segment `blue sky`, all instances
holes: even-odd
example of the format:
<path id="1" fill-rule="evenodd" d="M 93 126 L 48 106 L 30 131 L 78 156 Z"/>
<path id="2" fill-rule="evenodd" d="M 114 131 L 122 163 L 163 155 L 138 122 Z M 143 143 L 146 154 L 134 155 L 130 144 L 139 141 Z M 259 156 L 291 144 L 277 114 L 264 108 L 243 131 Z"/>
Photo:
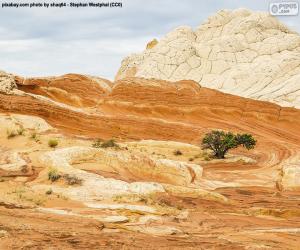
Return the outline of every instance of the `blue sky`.
<path id="1" fill-rule="evenodd" d="M 66 73 L 80 73 L 101 76 L 109 79 L 113 79 L 120 65 L 122 59 L 132 53 L 139 52 L 143 50 L 147 42 L 155 38 L 160 38 L 173 29 L 181 25 L 196 27 L 202 23 L 206 18 L 221 9 L 249 8 L 253 10 L 268 11 L 269 2 L 275 1 L 263 0 L 164 0 L 120 0 L 123 4 L 123 8 L 109 8 L 101 9 L 85 8 L 75 9 L 71 8 L 55 9 L 18 9 L 0 8 L 0 69 L 13 73 L 28 76 L 39 76 L 60 75 Z M 280 17 L 281 21 L 294 30 L 300 32 L 300 16 L 291 16 L 289 17 Z M 0 3 L 7 2 L 20 2 L 21 0 L 0 0 Z M 62 2 L 59 0 L 42 0 L 52 2 Z M 22 0 L 22 2 L 30 2 L 39 0 Z M 73 2 L 79 2 L 79 0 L 73 0 Z M 83 2 L 89 0 L 80 0 Z"/>

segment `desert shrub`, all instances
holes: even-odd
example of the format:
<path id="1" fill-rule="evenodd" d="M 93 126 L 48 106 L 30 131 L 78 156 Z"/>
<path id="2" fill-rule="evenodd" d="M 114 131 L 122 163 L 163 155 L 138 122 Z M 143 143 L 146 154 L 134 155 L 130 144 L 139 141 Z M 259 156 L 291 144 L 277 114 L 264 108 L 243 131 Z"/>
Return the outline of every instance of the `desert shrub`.
<path id="1" fill-rule="evenodd" d="M 92 145 L 93 147 L 98 148 L 108 148 L 110 147 L 119 148 L 119 145 L 114 141 L 116 140 L 111 139 L 106 141 L 100 140 L 102 139 L 97 139 Z"/>
<path id="2" fill-rule="evenodd" d="M 81 185 L 82 183 L 82 179 L 79 178 L 73 175 L 71 175 L 67 174 L 63 176 L 68 185 Z"/>
<path id="3" fill-rule="evenodd" d="M 231 149 L 236 148 L 241 145 L 242 146 L 249 150 L 254 148 L 256 144 L 256 140 L 249 134 L 236 134 L 236 135 L 231 132 L 227 132 L 215 130 L 214 130 L 205 135 L 202 141 L 202 149 L 209 149 L 213 151 L 215 157 L 219 159 L 221 159 L 225 158 L 225 154 Z"/>
<path id="4" fill-rule="evenodd" d="M 54 182 L 61 178 L 61 175 L 59 173 L 57 169 L 56 169 L 53 168 L 49 170 L 48 175 L 48 180 L 52 180 L 50 181 Z"/>
<path id="5" fill-rule="evenodd" d="M 151 206 L 155 206 L 160 209 L 176 209 L 180 210 L 183 208 L 181 204 L 178 204 L 176 200 L 172 200 L 172 198 L 167 195 L 160 195 L 158 196 L 154 194 L 150 194 L 152 195 L 148 195 L 144 196 L 145 195 L 139 196 L 139 201 Z"/>
<path id="6" fill-rule="evenodd" d="M 204 159 L 206 161 L 210 161 L 212 159 L 208 156 L 205 156 Z"/>
<path id="7" fill-rule="evenodd" d="M 9 139 L 17 136 L 19 134 L 14 130 L 7 130 L 7 138 Z"/>
<path id="8" fill-rule="evenodd" d="M 48 142 L 48 146 L 54 148 L 58 145 L 58 140 L 56 139 L 50 139 Z"/>
<path id="9" fill-rule="evenodd" d="M 20 135 L 24 135 L 25 133 L 25 129 L 24 128 L 21 128 L 17 129 L 17 134 Z"/>
<path id="10" fill-rule="evenodd" d="M 172 153 L 176 156 L 178 156 L 183 154 L 180 150 L 176 150 Z"/>
<path id="11" fill-rule="evenodd" d="M 40 141 L 38 136 L 37 133 L 35 133 L 35 132 L 31 134 L 30 137 L 32 139 L 36 142 Z"/>
<path id="12" fill-rule="evenodd" d="M 61 194 L 56 194 L 56 197 L 60 199 L 66 200 L 70 199 L 69 198 Z"/>
<path id="13" fill-rule="evenodd" d="M 25 130 L 24 128 L 20 128 L 16 130 L 7 130 L 7 137 L 8 139 L 18 136 L 24 135 L 25 134 Z"/>
<path id="14" fill-rule="evenodd" d="M 102 148 L 114 147 L 118 148 L 120 146 L 114 141 L 116 140 L 111 139 L 110 140 L 104 141 L 101 145 Z"/>
<path id="15" fill-rule="evenodd" d="M 46 191 L 45 194 L 47 195 L 51 195 L 53 193 L 52 189 L 50 189 Z"/>
<path id="16" fill-rule="evenodd" d="M 189 161 L 194 161 L 194 158 L 189 158 Z"/>
<path id="17" fill-rule="evenodd" d="M 92 147 L 99 148 L 101 147 L 103 140 L 102 139 L 98 139 L 93 142 Z"/>

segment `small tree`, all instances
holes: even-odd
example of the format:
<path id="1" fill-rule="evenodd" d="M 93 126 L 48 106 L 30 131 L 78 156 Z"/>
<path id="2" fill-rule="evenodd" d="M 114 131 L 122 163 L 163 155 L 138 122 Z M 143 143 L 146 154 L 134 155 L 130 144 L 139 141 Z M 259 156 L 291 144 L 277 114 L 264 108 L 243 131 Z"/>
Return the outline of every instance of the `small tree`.
<path id="1" fill-rule="evenodd" d="M 214 130 L 206 134 L 202 141 L 202 149 L 210 149 L 214 152 L 214 156 L 219 159 L 223 159 L 224 158 L 226 153 L 231 149 L 236 148 L 241 145 L 249 150 L 254 148 L 256 144 L 256 140 L 249 134 L 236 134 L 236 135 L 230 132 L 227 132 Z"/>

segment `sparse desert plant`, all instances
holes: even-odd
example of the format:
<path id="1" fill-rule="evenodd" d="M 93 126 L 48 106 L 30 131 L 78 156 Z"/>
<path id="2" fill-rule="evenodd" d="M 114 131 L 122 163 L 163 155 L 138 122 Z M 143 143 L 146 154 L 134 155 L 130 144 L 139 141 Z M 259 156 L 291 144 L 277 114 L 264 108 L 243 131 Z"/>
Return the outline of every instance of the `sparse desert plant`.
<path id="1" fill-rule="evenodd" d="M 139 195 L 133 194 L 129 194 L 131 195 L 116 195 L 112 197 L 113 201 L 116 202 L 126 203 L 137 202 L 141 201 L 141 197 Z"/>
<path id="2" fill-rule="evenodd" d="M 94 141 L 92 145 L 92 147 L 96 148 L 100 148 L 102 144 L 103 140 L 102 139 L 98 139 Z"/>
<path id="3" fill-rule="evenodd" d="M 167 211 L 172 213 L 176 211 L 174 210 L 181 210 L 183 207 L 175 201 L 171 201 L 173 200 L 169 197 L 167 196 L 158 196 L 155 194 L 152 194 L 144 196 L 146 195 L 139 196 L 139 201 L 144 203 L 148 205 L 155 206 L 158 210 L 166 212 L 164 211 L 168 210 Z"/>
<path id="4" fill-rule="evenodd" d="M 69 186 L 70 185 L 81 185 L 82 183 L 82 179 L 80 179 L 80 178 L 73 175 L 66 174 L 66 175 L 63 176 L 63 177 Z"/>
<path id="5" fill-rule="evenodd" d="M 97 139 L 97 141 L 96 139 L 92 145 L 93 147 L 98 148 L 108 148 L 110 147 L 119 148 L 119 146 L 115 141 L 114 139 L 111 139 L 104 141 L 101 139 Z"/>
<path id="6" fill-rule="evenodd" d="M 180 150 L 176 150 L 172 153 L 176 156 L 178 156 L 183 154 Z"/>
<path id="7" fill-rule="evenodd" d="M 31 134 L 30 137 L 32 139 L 36 142 L 40 141 L 40 140 L 36 132 L 35 132 Z"/>
<path id="8" fill-rule="evenodd" d="M 121 202 L 122 200 L 122 196 L 120 195 L 116 195 L 112 197 L 112 200 L 115 202 Z"/>
<path id="9" fill-rule="evenodd" d="M 101 143 L 101 147 L 104 148 L 114 147 L 115 148 L 119 148 L 119 145 L 114 141 L 116 140 L 111 139 L 106 141 L 105 141 Z"/>
<path id="10" fill-rule="evenodd" d="M 166 206 L 170 207 L 172 206 L 172 202 L 171 200 L 166 198 L 167 197 L 156 197 L 155 202 L 159 204 L 161 206 Z"/>
<path id="11" fill-rule="evenodd" d="M 56 139 L 50 139 L 48 142 L 48 146 L 54 148 L 58 145 L 58 140 Z"/>
<path id="12" fill-rule="evenodd" d="M 22 128 L 17 129 L 17 134 L 20 135 L 24 135 L 25 133 L 25 129 L 21 127 Z"/>
<path id="13" fill-rule="evenodd" d="M 194 161 L 194 158 L 189 158 L 189 161 Z"/>
<path id="14" fill-rule="evenodd" d="M 7 132 L 7 138 L 9 139 L 17 136 L 19 134 L 14 130 L 7 130 L 6 134 Z"/>
<path id="15" fill-rule="evenodd" d="M 206 161 L 210 161 L 212 159 L 208 156 L 205 156 L 204 159 Z"/>
<path id="16" fill-rule="evenodd" d="M 46 191 L 45 194 L 47 195 L 51 195 L 53 193 L 52 189 L 50 189 Z"/>
<path id="17" fill-rule="evenodd" d="M 52 180 L 50 181 L 54 182 L 61 178 L 61 176 L 58 171 L 57 169 L 53 168 L 51 168 L 48 173 L 48 180 Z"/>
<path id="18" fill-rule="evenodd" d="M 61 194 L 57 194 L 56 197 L 60 199 L 66 200 L 70 199 L 69 198 Z"/>
<path id="19" fill-rule="evenodd" d="M 209 149 L 213 151 L 214 155 L 215 158 L 221 159 L 225 158 L 225 154 L 231 149 L 236 148 L 239 146 L 242 146 L 249 150 L 254 148 L 256 144 L 256 140 L 249 134 L 236 134 L 236 135 L 231 132 L 227 132 L 215 130 L 214 130 L 205 135 L 202 141 L 202 149 Z"/>

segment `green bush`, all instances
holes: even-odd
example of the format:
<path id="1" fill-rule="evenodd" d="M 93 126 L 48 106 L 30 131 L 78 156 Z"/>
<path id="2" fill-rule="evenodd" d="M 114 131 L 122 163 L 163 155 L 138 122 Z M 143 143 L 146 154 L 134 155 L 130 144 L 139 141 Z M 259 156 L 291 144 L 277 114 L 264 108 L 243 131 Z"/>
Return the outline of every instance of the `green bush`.
<path id="1" fill-rule="evenodd" d="M 54 148 L 58 145 L 58 140 L 56 139 L 50 139 L 48 142 L 48 146 Z"/>
<path id="2" fill-rule="evenodd" d="M 61 178 L 61 175 L 59 173 L 57 169 L 56 169 L 53 168 L 49 170 L 48 175 L 48 180 L 52 180 L 50 181 L 54 182 Z"/>
<path id="3" fill-rule="evenodd" d="M 225 154 L 231 149 L 236 148 L 241 145 L 242 146 L 249 150 L 254 148 L 256 144 L 256 140 L 249 134 L 236 134 L 236 135 L 231 132 L 227 132 L 214 130 L 211 132 L 206 134 L 203 139 L 202 142 L 202 149 L 209 149 L 213 151 L 215 157 L 219 159 L 221 159 L 225 158 Z"/>

